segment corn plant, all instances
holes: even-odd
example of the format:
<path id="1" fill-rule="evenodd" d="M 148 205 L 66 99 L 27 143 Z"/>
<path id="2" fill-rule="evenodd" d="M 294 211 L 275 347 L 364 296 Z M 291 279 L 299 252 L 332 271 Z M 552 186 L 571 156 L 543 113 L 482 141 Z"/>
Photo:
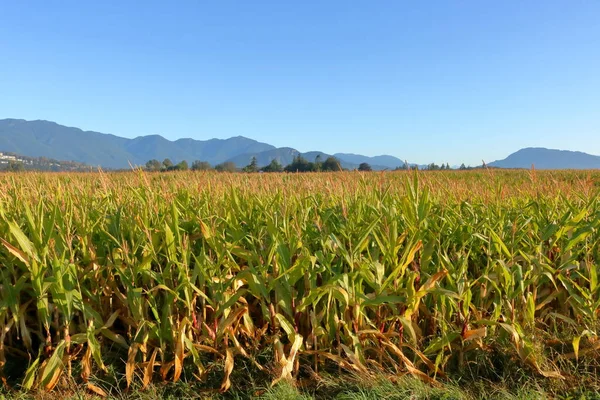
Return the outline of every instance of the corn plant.
<path id="1" fill-rule="evenodd" d="M 600 174 L 593 172 L 488 171 L 285 174 L 220 174 L 207 172 L 168 174 L 125 173 L 0 175 L 0 370 L 5 384 L 16 383 L 26 389 L 51 390 L 75 377 L 99 395 L 103 391 L 88 380 L 107 371 L 107 359 L 124 371 L 127 386 L 136 382 L 145 386 L 156 380 L 178 381 L 191 368 L 194 379 L 203 380 L 217 363 L 224 365 L 220 390 L 228 391 L 236 364 L 242 358 L 272 375 L 273 381 L 294 380 L 305 367 L 315 372 L 340 369 L 359 374 L 410 374 L 431 383 L 498 352 L 508 353 L 534 373 L 561 380 L 566 374 L 556 365 L 581 359 L 594 360 L 600 343 L 597 338 L 600 297 L 598 279 L 600 211 Z M 272 353 L 271 362 L 261 364 L 259 354 Z"/>

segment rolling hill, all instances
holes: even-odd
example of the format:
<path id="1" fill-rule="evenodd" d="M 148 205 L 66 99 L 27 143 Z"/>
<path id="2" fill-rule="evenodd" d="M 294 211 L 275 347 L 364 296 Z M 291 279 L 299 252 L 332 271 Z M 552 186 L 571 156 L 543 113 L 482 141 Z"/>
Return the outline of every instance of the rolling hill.
<path id="1" fill-rule="evenodd" d="M 586 153 L 575 151 L 570 151 L 542 148 L 524 148 L 510 155 L 504 159 L 492 162 L 486 165 L 491 167 L 506 168 L 531 168 L 533 164 L 536 169 L 600 169 L 600 156 L 591 155 Z"/>
<path id="2" fill-rule="evenodd" d="M 375 165 L 379 166 L 383 168 L 393 169 L 404 165 L 405 161 L 393 156 L 388 155 L 384 155 L 371 157 L 360 155 L 348 153 L 337 153 L 333 155 L 343 161 L 354 164 L 358 165 L 362 163 L 367 163 L 371 165 Z"/>
<path id="3" fill-rule="evenodd" d="M 54 159 L 75 161 L 107 168 L 128 168 L 129 164 L 140 165 L 151 159 L 171 158 L 173 162 L 201 160 L 214 164 L 226 161 L 241 154 L 271 150 L 274 146 L 240 136 L 227 139 L 212 139 L 204 141 L 190 139 L 168 140 L 158 135 L 143 136 L 133 139 L 124 138 L 113 135 L 67 127 L 48 121 L 30 121 L 15 119 L 0 120 L 0 151 L 17 153 L 28 157 L 45 157 Z"/>
<path id="4" fill-rule="evenodd" d="M 197 140 L 191 139 L 182 139 L 171 141 L 159 135 L 142 136 L 132 139 L 60 125 L 54 122 L 40 120 L 30 121 L 19 119 L 2 119 L 0 123 L 0 151 L 16 153 L 30 157 L 43 157 L 80 162 L 93 166 L 116 169 L 127 168 L 131 165 L 142 165 L 152 159 L 162 160 L 168 157 L 175 163 L 185 160 L 189 162 L 197 160 L 207 161 L 213 165 L 232 160 L 238 167 L 246 166 L 254 156 L 260 166 L 265 166 L 275 159 L 283 165 L 290 164 L 296 155 L 301 155 L 311 162 L 319 155 L 323 161 L 331 155 L 318 151 L 302 153 L 295 149 L 287 147 L 277 148 L 271 145 L 241 136 L 224 139 Z M 367 157 L 359 155 L 339 153 L 335 155 L 340 161 L 343 168 L 357 168 L 360 163 L 368 162 L 375 170 L 392 169 L 404 163 L 398 159 L 390 156 Z"/>

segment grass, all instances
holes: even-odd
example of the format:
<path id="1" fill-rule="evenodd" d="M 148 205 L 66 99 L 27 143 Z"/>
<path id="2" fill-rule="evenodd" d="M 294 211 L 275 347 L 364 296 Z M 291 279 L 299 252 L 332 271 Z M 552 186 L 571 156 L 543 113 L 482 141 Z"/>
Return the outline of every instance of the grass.
<path id="1" fill-rule="evenodd" d="M 251 395 L 356 398 L 499 398 L 493 396 L 574 395 L 593 396 L 598 393 L 598 312 L 600 301 L 598 266 L 600 243 L 600 173 L 588 171 L 481 171 L 290 174 L 145 173 L 85 174 L 0 174 L 0 369 L 6 384 L 18 389 L 13 395 L 52 393 L 82 396 L 88 386 L 109 396 L 246 398 Z M 269 390 L 272 383 L 290 381 L 302 389 L 280 384 Z"/>
<path id="2" fill-rule="evenodd" d="M 453 382 L 448 382 L 434 387 L 412 377 L 399 378 L 392 381 L 385 377 L 381 377 L 372 381 L 362 381 L 349 377 L 340 378 L 338 377 L 311 389 L 299 388 L 289 383 L 283 382 L 273 387 L 256 387 L 245 390 L 231 390 L 224 394 L 204 392 L 198 392 L 196 385 L 182 382 L 162 385 L 153 384 L 143 390 L 134 390 L 110 395 L 109 399 L 147 400 L 178 399 L 216 399 L 308 400 L 317 399 L 360 400 L 504 400 L 524 400 L 567 399 L 590 400 L 600 398 L 600 392 L 594 389 L 584 388 L 556 393 L 547 390 L 533 380 L 521 386 L 484 382 L 472 382 L 466 385 Z M 67 391 L 57 391 L 52 394 L 26 393 L 25 392 L 0 394 L 0 399 L 50 399 L 58 396 L 62 399 L 82 400 L 101 399 L 105 397 L 94 396 L 84 389 Z"/>

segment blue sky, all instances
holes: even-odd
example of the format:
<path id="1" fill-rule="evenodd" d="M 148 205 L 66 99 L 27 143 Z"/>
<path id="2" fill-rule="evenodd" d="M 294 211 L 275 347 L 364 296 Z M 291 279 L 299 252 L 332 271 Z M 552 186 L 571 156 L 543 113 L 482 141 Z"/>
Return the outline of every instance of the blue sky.
<path id="1" fill-rule="evenodd" d="M 279 146 L 291 146 L 303 151 L 352 152 L 370 155 L 389 154 L 418 163 L 476 164 L 501 158 L 522 147 L 533 146 L 578 150 L 600 155 L 600 2 L 592 0 L 546 1 L 282 1 L 222 1 L 133 2 L 119 1 L 11 1 L 0 2 L 0 118 L 46 119 L 70 126 L 131 137 L 158 133 L 170 139 L 185 137 L 201 139 L 242 135 Z"/>

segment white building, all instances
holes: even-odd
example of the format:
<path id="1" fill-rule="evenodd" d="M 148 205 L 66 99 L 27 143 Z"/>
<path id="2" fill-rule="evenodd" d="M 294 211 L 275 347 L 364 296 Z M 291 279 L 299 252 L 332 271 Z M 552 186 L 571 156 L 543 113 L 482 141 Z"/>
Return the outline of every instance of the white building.
<path id="1" fill-rule="evenodd" d="M 12 155 L 8 155 L 1 152 L 0 153 L 0 160 L 11 161 L 15 161 L 17 159 L 16 157 Z"/>

